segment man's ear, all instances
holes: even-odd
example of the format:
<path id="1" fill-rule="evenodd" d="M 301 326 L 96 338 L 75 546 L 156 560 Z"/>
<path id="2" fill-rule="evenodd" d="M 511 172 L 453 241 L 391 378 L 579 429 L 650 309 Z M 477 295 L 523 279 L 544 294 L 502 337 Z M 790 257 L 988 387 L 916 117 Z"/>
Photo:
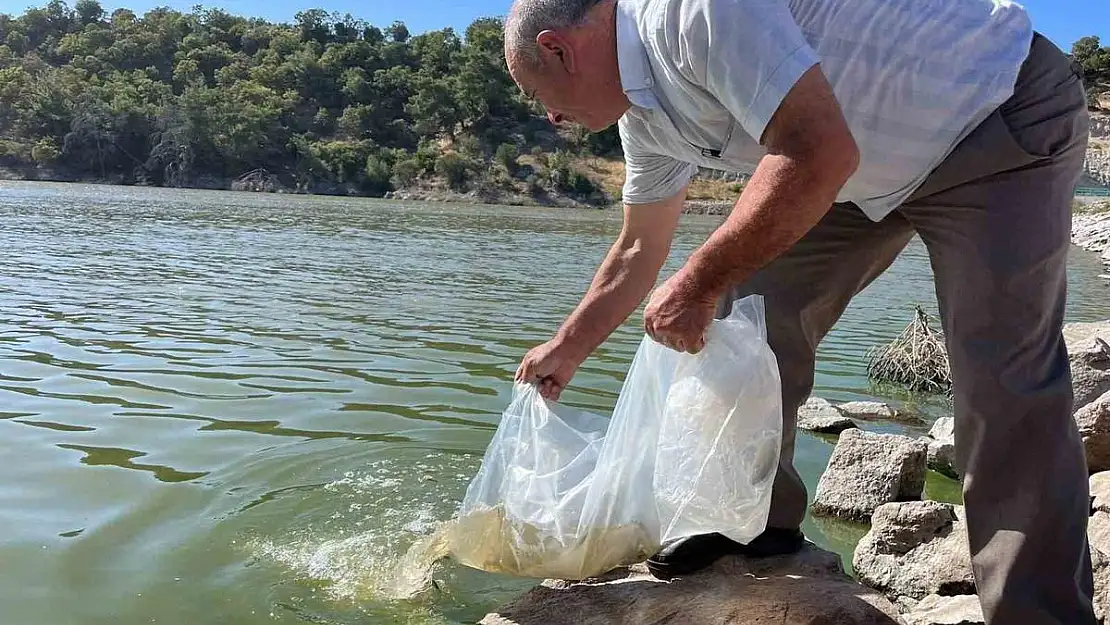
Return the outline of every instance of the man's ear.
<path id="1" fill-rule="evenodd" d="M 536 41 L 539 48 L 542 60 L 546 63 L 555 63 L 562 66 L 567 73 L 575 73 L 576 63 L 575 56 L 569 41 L 559 32 L 552 30 L 543 30 L 537 36 Z"/>

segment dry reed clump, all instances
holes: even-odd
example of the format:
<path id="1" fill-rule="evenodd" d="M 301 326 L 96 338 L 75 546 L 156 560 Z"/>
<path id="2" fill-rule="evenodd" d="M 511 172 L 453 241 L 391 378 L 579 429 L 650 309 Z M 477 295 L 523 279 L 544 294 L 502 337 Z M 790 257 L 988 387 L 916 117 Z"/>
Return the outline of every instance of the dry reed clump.
<path id="1" fill-rule="evenodd" d="M 916 392 L 945 393 L 951 389 L 951 372 L 943 334 L 930 328 L 929 317 L 918 305 L 914 319 L 895 340 L 883 347 L 871 350 L 869 354 L 868 377 L 874 381 L 896 383 Z"/>

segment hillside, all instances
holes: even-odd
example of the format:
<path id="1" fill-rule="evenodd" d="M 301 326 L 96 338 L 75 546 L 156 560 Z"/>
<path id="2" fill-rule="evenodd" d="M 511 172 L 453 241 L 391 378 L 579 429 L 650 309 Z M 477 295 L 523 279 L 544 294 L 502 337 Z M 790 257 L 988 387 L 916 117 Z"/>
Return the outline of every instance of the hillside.
<path id="1" fill-rule="evenodd" d="M 413 35 L 402 22 L 379 27 L 352 16 L 311 9 L 298 13 L 292 23 L 276 23 L 198 7 L 187 13 L 159 7 L 140 16 L 122 7 L 108 14 L 96 0 L 78 0 L 74 6 L 54 0 L 16 16 L 0 15 L 0 177 L 90 181 L 125 184 L 401 197 L 570 206 L 607 206 L 619 200 L 622 175 L 619 140 L 614 128 L 593 135 L 577 128 L 555 129 L 519 91 L 505 69 L 501 21 L 494 18 L 478 18 L 461 35 L 450 28 Z M 1110 50 L 1089 36 L 1076 43 L 1076 57 L 1092 85 L 1091 106 L 1096 106 L 1110 80 Z M 740 183 L 708 174 L 693 183 L 690 205 L 713 208 L 736 197 Z"/>
<path id="2" fill-rule="evenodd" d="M 200 7 L 187 14 L 161 7 L 139 16 L 124 8 L 107 14 L 95 0 L 79 0 L 73 8 L 56 0 L 16 17 L 0 14 L 0 165 L 9 177 L 98 181 L 125 184 L 246 189 L 381 196 L 390 192 L 427 189 L 492 196 L 521 194 L 536 201 L 567 204 L 608 204 L 613 200 L 572 165 L 585 156 L 620 155 L 615 130 L 595 135 L 556 130 L 522 96 L 505 71 L 500 20 L 479 18 L 461 36 L 449 28 L 413 36 L 401 22 L 380 28 L 353 17 L 313 9 L 298 13 L 293 24 L 276 24 Z"/>

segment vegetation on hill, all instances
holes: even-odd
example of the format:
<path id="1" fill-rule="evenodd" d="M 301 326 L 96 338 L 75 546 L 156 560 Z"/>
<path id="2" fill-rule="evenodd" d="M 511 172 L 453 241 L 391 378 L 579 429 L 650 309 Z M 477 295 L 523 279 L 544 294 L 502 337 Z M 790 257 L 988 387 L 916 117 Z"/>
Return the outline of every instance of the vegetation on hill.
<path id="1" fill-rule="evenodd" d="M 72 7 L 58 0 L 16 16 L 0 16 L 0 174 L 32 178 L 94 180 L 118 183 L 432 198 L 470 196 L 477 200 L 521 203 L 608 204 L 618 198 L 623 175 L 616 128 L 592 135 L 580 129 L 555 129 L 514 85 L 505 69 L 501 20 L 478 18 L 461 35 L 448 28 L 414 35 L 400 21 L 384 27 L 314 8 L 298 13 L 292 23 L 275 23 L 199 7 L 186 13 L 160 7 L 140 16 L 124 8 L 107 13 L 96 0 L 78 0 Z M 1096 92 L 1110 83 L 1110 51 L 1090 36 L 1076 43 L 1076 55 Z M 735 198 L 741 183 L 705 177 L 694 184 L 691 199 L 724 200 Z"/>
<path id="2" fill-rule="evenodd" d="M 1078 40 L 1072 45 L 1071 56 L 1082 70 L 1087 89 L 1089 107 L 1093 109 L 1102 108 L 1104 99 L 1110 95 L 1110 46 L 1102 46 L 1098 36 L 1088 36 Z"/>
<path id="3" fill-rule="evenodd" d="M 314 8 L 298 13 L 293 24 L 276 24 L 200 7 L 189 13 L 160 8 L 139 16 L 123 8 L 107 14 L 96 0 L 79 0 L 73 8 L 54 0 L 17 17 L 0 14 L 0 164 L 19 174 L 171 186 L 225 186 L 236 180 L 240 187 L 380 195 L 399 189 L 439 185 L 453 192 L 502 190 L 536 196 L 561 196 L 589 202 L 607 201 L 600 189 L 576 167 L 580 155 L 611 155 L 620 149 L 615 129 L 595 135 L 555 130 L 519 92 L 504 67 L 501 21 L 491 18 L 477 19 L 460 35 L 449 28 L 413 36 L 402 22 L 383 28 Z"/>

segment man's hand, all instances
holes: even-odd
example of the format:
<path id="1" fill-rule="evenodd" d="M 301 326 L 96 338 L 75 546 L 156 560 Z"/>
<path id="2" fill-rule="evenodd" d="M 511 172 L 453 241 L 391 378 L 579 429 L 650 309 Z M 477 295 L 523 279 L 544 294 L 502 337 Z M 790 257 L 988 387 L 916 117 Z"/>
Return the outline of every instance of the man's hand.
<path id="1" fill-rule="evenodd" d="M 703 349 L 705 342 L 705 333 L 714 316 L 717 304 L 717 295 L 700 288 L 683 269 L 671 277 L 654 292 L 644 312 L 644 324 L 646 333 L 655 341 L 680 352 L 698 353 Z"/>
<path id="2" fill-rule="evenodd" d="M 558 401 L 560 394 L 570 382 L 583 360 L 557 339 L 553 339 L 530 350 L 523 359 L 515 375 L 515 381 L 537 384 L 541 396 L 552 401 Z"/>
<path id="3" fill-rule="evenodd" d="M 686 187 L 672 197 L 655 203 L 625 207 L 623 229 L 598 269 L 587 293 L 565 321 L 554 339 L 534 348 L 526 354 L 516 373 L 516 381 L 538 384 L 541 395 L 555 402 L 581 364 L 639 305 L 654 285 L 659 271 L 668 255 L 673 234 L 681 213 Z"/>

